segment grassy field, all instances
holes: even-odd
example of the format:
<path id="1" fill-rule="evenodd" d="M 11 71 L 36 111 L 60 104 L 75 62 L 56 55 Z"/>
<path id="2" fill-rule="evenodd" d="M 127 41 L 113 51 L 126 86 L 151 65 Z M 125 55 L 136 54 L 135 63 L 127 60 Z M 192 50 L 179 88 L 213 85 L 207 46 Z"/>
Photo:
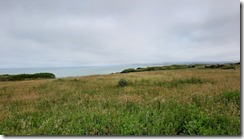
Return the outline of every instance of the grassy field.
<path id="1" fill-rule="evenodd" d="M 72 78 L 52 79 L 21 81 L 16 81 L 0 82 L 0 134 L 7 135 L 241 135 L 240 120 L 240 66 L 237 66 L 236 70 L 224 69 L 200 69 L 194 68 L 174 70 L 168 70 L 136 72 L 120 74 L 100 75 Z M 118 83 L 122 78 L 126 83 L 123 88 Z"/>

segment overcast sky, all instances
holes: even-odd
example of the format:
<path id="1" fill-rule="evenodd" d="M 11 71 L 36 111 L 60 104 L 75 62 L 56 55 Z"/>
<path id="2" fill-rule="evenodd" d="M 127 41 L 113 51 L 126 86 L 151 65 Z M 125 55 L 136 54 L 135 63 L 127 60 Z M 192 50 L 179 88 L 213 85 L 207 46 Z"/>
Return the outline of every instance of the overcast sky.
<path id="1" fill-rule="evenodd" d="M 0 0 L 0 68 L 31 67 L 49 67 L 72 66 L 96 66 L 125 64 L 144 63 L 154 63 L 192 61 L 240 61 L 240 0 Z"/>

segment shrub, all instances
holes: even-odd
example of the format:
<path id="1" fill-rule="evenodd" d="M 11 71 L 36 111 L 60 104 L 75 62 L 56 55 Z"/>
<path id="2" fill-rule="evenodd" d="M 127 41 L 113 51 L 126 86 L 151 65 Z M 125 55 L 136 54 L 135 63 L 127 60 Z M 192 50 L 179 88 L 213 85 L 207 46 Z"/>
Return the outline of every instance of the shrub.
<path id="1" fill-rule="evenodd" d="M 146 71 L 152 71 L 158 69 L 155 67 L 148 67 L 147 66 Z"/>
<path id="2" fill-rule="evenodd" d="M 226 66 L 228 65 L 221 67 L 221 69 L 235 69 L 235 66 Z"/>
<path id="3" fill-rule="evenodd" d="M 128 85 L 129 84 L 128 81 L 124 79 L 120 79 L 118 82 L 118 86 L 120 87 L 124 87 Z"/>
<path id="4" fill-rule="evenodd" d="M 51 73 L 37 73 L 35 74 L 22 74 L 14 75 L 10 75 L 4 74 L 6 75 L 0 75 L 0 81 L 17 81 L 29 79 L 33 79 L 48 78 L 55 78 L 55 75 Z"/>
<path id="5" fill-rule="evenodd" d="M 137 71 L 133 68 L 128 68 L 130 69 L 126 69 L 121 72 L 122 73 L 126 73 L 133 72 Z"/>
<path id="6" fill-rule="evenodd" d="M 189 65 L 188 68 L 195 68 L 195 65 Z"/>
<path id="7" fill-rule="evenodd" d="M 224 66 L 223 64 L 218 64 L 216 65 L 205 65 L 205 68 L 212 68 L 212 69 L 216 68 L 220 68 Z"/>

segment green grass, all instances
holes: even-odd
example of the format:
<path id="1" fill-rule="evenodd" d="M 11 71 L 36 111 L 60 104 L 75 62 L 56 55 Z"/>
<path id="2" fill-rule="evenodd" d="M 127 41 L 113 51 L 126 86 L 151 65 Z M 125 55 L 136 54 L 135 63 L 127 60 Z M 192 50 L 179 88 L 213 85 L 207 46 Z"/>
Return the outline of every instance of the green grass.
<path id="1" fill-rule="evenodd" d="M 46 107 L 51 109 L 53 111 L 47 112 L 36 112 L 20 114 L 16 113 L 16 116 L 10 117 L 0 125 L 0 129 L 2 130 L 2 134 L 6 135 L 10 134 L 15 135 L 26 135 L 30 134 L 41 135 L 240 135 L 240 121 L 234 117 L 217 112 L 209 114 L 204 108 L 203 106 L 200 107 L 193 104 L 188 104 L 180 103 L 175 100 L 170 100 L 163 103 L 157 101 L 150 104 L 141 106 L 132 102 L 128 102 L 124 104 L 118 104 L 115 102 L 106 102 L 108 103 L 100 102 L 88 101 L 81 105 L 68 105 L 63 108 L 57 106 L 53 108 L 52 106 L 57 104 L 47 101 L 42 101 L 39 107 Z M 95 105 L 97 110 L 90 111 Z M 102 105 L 98 107 L 96 103 L 102 103 Z M 103 111 L 111 111 L 105 114 Z M 216 103 L 212 102 L 213 106 Z M 201 101 L 207 101 L 206 99 Z"/>
<path id="2" fill-rule="evenodd" d="M 98 76 L 91 76 L 75 78 L 67 78 L 48 80 L 37 80 L 13 82 L 0 82 L 0 134 L 7 135 L 235 135 L 240 136 L 241 132 L 240 115 L 240 70 L 204 69 L 199 69 L 191 68 L 182 70 L 169 70 L 136 72 L 125 74 L 117 74 Z M 119 85 L 122 81 L 122 87 Z"/>

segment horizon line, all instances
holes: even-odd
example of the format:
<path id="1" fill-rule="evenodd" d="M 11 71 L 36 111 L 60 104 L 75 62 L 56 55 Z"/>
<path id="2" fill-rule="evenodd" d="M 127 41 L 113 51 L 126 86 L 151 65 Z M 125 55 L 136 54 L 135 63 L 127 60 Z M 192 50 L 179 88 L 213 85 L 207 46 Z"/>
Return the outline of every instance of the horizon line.
<path id="1" fill-rule="evenodd" d="M 166 65 L 183 64 L 216 64 L 220 63 L 218 64 L 231 63 L 239 63 L 237 62 L 241 63 L 241 60 L 232 60 L 230 61 L 186 61 L 170 62 L 163 62 L 147 63 L 137 63 L 123 64 L 119 64 L 103 65 L 91 65 L 75 66 L 53 66 L 37 67 L 7 67 L 1 68 L 0 66 L 0 69 L 24 69 L 29 68 L 27 69 L 36 68 L 74 68 L 91 67 L 102 67 L 119 66 L 142 65 L 160 65 L 164 66 Z"/>

